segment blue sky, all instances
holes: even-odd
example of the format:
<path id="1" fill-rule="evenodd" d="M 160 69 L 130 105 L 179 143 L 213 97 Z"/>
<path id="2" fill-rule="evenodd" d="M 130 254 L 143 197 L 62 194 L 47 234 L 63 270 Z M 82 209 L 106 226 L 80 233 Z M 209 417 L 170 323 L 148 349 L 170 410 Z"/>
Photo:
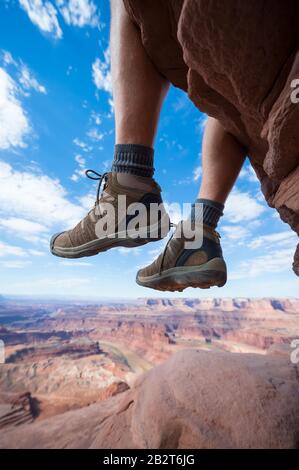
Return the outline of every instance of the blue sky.
<path id="1" fill-rule="evenodd" d="M 52 256 L 47 248 L 51 234 L 73 226 L 93 204 L 95 196 L 95 185 L 84 176 L 84 168 L 93 168 L 100 172 L 109 169 L 113 153 L 114 139 L 113 105 L 109 67 L 109 14 L 108 1 L 94 3 L 90 0 L 0 0 L 0 271 L 0 294 L 8 294 L 79 297 L 83 298 L 160 296 L 160 293 L 139 287 L 135 283 L 136 270 L 152 261 L 162 248 L 165 241 L 150 244 L 145 247 L 133 250 L 119 249 L 81 260 L 63 260 Z M 228 202 L 219 228 L 230 277 L 225 288 L 206 291 L 189 289 L 178 295 L 191 297 L 296 296 L 298 292 L 298 280 L 291 270 L 292 257 L 298 238 L 266 204 L 260 191 L 260 185 L 250 167 L 246 162 Z M 185 94 L 172 87 L 163 107 L 155 149 L 155 176 L 163 189 L 163 199 L 169 204 L 174 222 L 178 219 L 177 207 L 172 205 L 192 202 L 196 196 L 201 176 L 201 143 L 206 117 L 196 109 Z"/>

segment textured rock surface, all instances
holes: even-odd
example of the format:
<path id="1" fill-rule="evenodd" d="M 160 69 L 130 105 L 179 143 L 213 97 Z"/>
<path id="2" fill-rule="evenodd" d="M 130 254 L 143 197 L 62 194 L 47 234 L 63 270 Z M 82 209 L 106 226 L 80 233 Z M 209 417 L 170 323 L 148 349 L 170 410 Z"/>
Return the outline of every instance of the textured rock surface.
<path id="1" fill-rule="evenodd" d="M 140 27 L 145 48 L 159 70 L 175 85 L 185 90 L 199 109 L 216 118 L 247 147 L 250 160 L 261 182 L 262 190 L 269 205 L 277 209 L 282 219 L 299 233 L 299 134 L 298 130 L 299 106 L 291 102 L 291 81 L 299 77 L 299 39 L 298 28 L 299 2 L 295 0 L 278 1 L 268 0 L 252 0 L 248 2 L 241 0 L 199 0 L 123 0 L 133 19 Z M 297 248 L 293 268 L 299 275 L 299 257 Z"/>
<path id="2" fill-rule="evenodd" d="M 0 436 L 0 447 L 49 447 L 134 448 L 299 448 L 299 370 L 289 362 L 289 355 L 262 356 L 249 354 L 216 353 L 191 350 L 185 350 L 175 355 L 166 362 L 140 377 L 133 388 L 104 402 L 28 425 L 20 426 L 16 431 L 8 431 Z"/>

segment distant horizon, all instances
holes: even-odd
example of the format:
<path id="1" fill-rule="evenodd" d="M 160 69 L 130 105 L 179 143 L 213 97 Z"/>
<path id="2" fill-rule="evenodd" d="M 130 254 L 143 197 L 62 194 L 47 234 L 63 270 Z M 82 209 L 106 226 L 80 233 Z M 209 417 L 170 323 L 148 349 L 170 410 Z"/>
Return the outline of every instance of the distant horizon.
<path id="1" fill-rule="evenodd" d="M 78 296 L 69 297 L 63 296 L 58 296 L 30 295 L 14 295 L 2 293 L 0 295 L 0 300 L 20 300 L 28 301 L 32 300 L 65 302 L 96 303 L 101 302 L 119 304 L 127 302 L 132 303 L 137 301 L 139 302 L 145 300 L 187 300 L 191 301 L 198 300 L 202 301 L 207 300 L 299 300 L 299 297 L 293 296 L 234 296 L 220 297 L 214 296 L 198 297 L 184 296 L 186 297 L 170 296 L 155 296 L 125 297 L 95 297 L 88 299 Z"/>

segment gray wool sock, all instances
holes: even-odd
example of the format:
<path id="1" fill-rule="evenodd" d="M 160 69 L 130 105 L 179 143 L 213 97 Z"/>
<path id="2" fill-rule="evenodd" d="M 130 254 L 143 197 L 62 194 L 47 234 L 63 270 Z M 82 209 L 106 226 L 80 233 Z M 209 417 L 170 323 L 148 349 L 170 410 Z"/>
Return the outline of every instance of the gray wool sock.
<path id="1" fill-rule="evenodd" d="M 137 144 L 116 144 L 115 149 L 114 158 L 111 171 L 117 173 L 125 173 L 137 176 L 152 177 L 154 173 L 153 161 L 154 155 L 154 150 L 150 147 L 145 146 Z"/>
<path id="2" fill-rule="evenodd" d="M 198 223 L 203 223 L 215 229 L 217 225 L 220 218 L 223 214 L 224 205 L 218 202 L 207 199 L 199 198 L 195 202 L 192 206 L 191 213 L 191 221 Z M 202 212 L 200 209 L 202 206 Z"/>

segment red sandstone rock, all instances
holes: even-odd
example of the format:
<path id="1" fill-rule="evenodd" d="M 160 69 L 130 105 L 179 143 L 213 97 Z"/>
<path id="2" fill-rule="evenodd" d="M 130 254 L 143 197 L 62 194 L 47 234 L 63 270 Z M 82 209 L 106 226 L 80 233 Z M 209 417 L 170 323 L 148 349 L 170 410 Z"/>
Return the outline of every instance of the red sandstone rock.
<path id="1" fill-rule="evenodd" d="M 292 103 L 290 97 L 292 80 L 299 77 L 299 45 L 298 30 L 299 2 L 295 0 L 278 1 L 268 0 L 252 0 L 248 2 L 241 0 L 203 0 L 123 0 L 132 18 L 141 29 L 143 44 L 156 67 L 175 85 L 188 92 L 191 99 L 200 110 L 216 118 L 247 147 L 250 160 L 260 180 L 263 193 L 270 206 L 277 209 L 282 219 L 299 233 L 299 175 L 298 171 L 299 157 L 299 104 Z M 299 257 L 297 249 L 293 266 L 295 273 L 299 275 Z"/>
<path id="2" fill-rule="evenodd" d="M 99 395 L 100 400 L 104 400 L 114 396 L 120 393 L 122 393 L 128 390 L 129 386 L 126 382 L 120 381 L 117 382 L 113 382 L 110 386 L 106 387 L 103 392 L 100 392 Z"/>
<path id="3" fill-rule="evenodd" d="M 298 368 L 290 363 L 287 355 L 266 356 L 207 352 L 192 350 L 185 350 L 173 356 L 166 362 L 140 377 L 130 390 L 101 403 L 67 413 L 25 426 L 21 426 L 16 430 L 9 430 L 0 436 L 0 447 L 5 448 L 77 448 L 199 448 L 298 448 L 299 422 L 299 377 Z"/>

